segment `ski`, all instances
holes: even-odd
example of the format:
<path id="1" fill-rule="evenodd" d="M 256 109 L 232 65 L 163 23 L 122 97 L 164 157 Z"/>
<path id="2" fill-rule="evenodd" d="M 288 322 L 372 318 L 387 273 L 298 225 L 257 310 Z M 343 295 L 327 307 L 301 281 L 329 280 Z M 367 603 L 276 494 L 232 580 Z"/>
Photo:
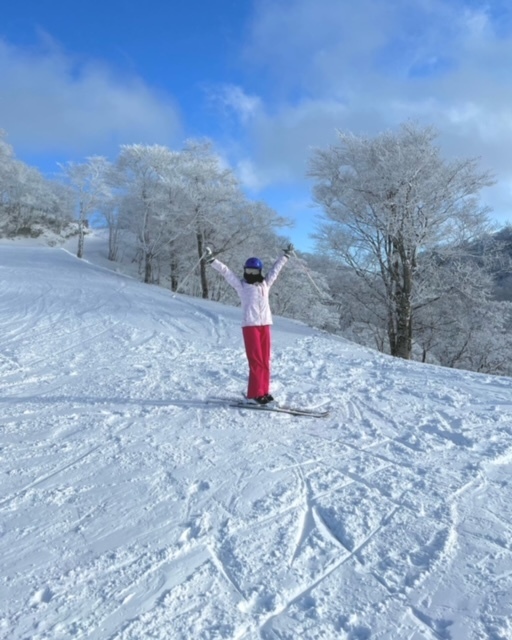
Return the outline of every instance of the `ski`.
<path id="1" fill-rule="evenodd" d="M 305 409 L 279 405 L 271 403 L 263 405 L 251 404 L 244 402 L 237 401 L 228 405 L 231 407 L 246 409 L 251 409 L 261 411 L 267 411 L 290 414 L 295 416 L 312 417 L 319 418 L 326 417 L 330 414 L 328 410 L 321 411 L 307 408 Z"/>
<path id="2" fill-rule="evenodd" d="M 321 418 L 329 416 L 329 410 L 322 410 L 310 408 L 302 408 L 276 404 L 277 403 L 271 403 L 263 405 L 249 403 L 245 401 L 231 398 L 224 398 L 214 397 L 207 399 L 207 402 L 223 404 L 233 408 L 248 409 L 262 411 L 270 411 L 280 413 L 284 413 L 297 416 Z"/>

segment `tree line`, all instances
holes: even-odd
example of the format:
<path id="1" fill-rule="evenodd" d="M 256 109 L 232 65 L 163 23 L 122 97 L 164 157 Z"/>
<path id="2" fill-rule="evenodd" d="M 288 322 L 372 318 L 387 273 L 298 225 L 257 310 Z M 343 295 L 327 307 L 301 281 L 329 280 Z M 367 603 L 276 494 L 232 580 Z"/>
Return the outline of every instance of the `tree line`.
<path id="1" fill-rule="evenodd" d="M 333 145 L 311 152 L 308 175 L 313 181 L 313 200 L 320 212 L 314 254 L 297 254 L 273 293 L 275 313 L 295 318 L 398 357 L 495 374 L 512 375 L 511 298 L 498 284 L 509 281 L 511 253 L 500 237 L 510 238 L 506 228 L 496 235 L 490 225 L 489 210 L 480 203 L 480 191 L 494 183 L 493 174 L 480 168 L 477 158 L 446 160 L 436 144 L 438 135 L 434 128 L 405 123 L 399 129 L 370 137 L 338 132 Z M 224 163 L 209 140 L 188 140 L 180 151 L 157 145 L 122 145 L 114 163 L 99 155 L 61 165 L 58 178 L 48 181 L 36 170 L 15 159 L 13 149 L 0 136 L 0 234 L 7 237 L 50 229 L 60 236 L 73 230 L 77 237 L 77 255 L 83 258 L 89 222 L 94 217 L 108 228 L 108 259 L 136 262 L 142 281 L 191 295 L 235 304 L 231 289 L 203 262 L 206 245 L 235 269 L 249 255 L 260 255 L 268 264 L 288 239 L 285 232 L 292 223 L 262 202 L 248 200 L 233 170 Z"/>

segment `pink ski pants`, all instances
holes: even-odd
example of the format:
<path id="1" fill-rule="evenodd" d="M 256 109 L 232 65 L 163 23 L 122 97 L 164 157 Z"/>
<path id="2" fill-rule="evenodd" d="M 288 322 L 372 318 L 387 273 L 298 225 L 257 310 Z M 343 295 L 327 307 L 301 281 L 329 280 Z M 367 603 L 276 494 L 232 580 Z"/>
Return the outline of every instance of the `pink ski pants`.
<path id="1" fill-rule="evenodd" d="M 246 326 L 242 327 L 243 334 L 246 353 L 249 365 L 249 375 L 247 395 L 249 399 L 263 396 L 269 393 L 270 379 L 270 364 L 271 336 L 270 325 L 264 325 L 262 326 Z"/>

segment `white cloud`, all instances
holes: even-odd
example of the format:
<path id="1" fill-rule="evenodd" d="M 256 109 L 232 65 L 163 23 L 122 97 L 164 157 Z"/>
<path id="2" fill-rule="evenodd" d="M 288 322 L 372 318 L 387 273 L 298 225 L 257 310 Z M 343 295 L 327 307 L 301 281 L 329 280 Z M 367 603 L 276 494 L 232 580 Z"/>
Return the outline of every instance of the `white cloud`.
<path id="1" fill-rule="evenodd" d="M 111 153 L 122 143 L 170 143 L 181 131 L 179 112 L 169 99 L 164 98 L 137 78 L 117 77 L 112 69 L 92 61 L 76 61 L 47 41 L 41 50 L 33 51 L 21 50 L 0 39 L 0 126 L 7 131 L 11 143 L 17 152 L 44 153 L 51 151 L 66 154 Z"/>
<path id="2" fill-rule="evenodd" d="M 462 26 L 465 26 L 466 32 L 466 36 L 469 41 L 477 42 L 492 36 L 492 26 L 487 6 L 480 9 L 468 8 L 463 11 L 461 22 Z"/>
<path id="3" fill-rule="evenodd" d="M 250 134 L 253 153 L 253 173 L 259 175 L 262 183 L 268 185 L 273 182 L 291 182 L 298 177 L 304 177 L 307 167 L 307 162 L 312 147 L 325 145 L 332 141 L 334 129 L 344 122 L 349 114 L 343 104 L 335 101 L 324 101 L 304 100 L 300 105 L 285 105 L 276 113 L 261 113 L 252 123 Z"/>
<path id="4" fill-rule="evenodd" d="M 248 158 L 244 158 L 237 163 L 236 172 L 243 186 L 248 189 L 256 192 L 261 190 L 270 184 L 272 180 L 265 180 L 265 178 L 261 171 L 257 172 L 252 161 Z"/>
<path id="5" fill-rule="evenodd" d="M 335 128 L 373 134 L 410 118 L 434 125 L 440 130 L 440 143 L 449 155 L 481 156 L 483 166 L 496 172 L 500 183 L 487 199 L 512 210 L 510 149 L 512 145 L 512 85 L 510 81 L 510 61 L 512 57 L 512 34 L 504 28 L 503 12 L 509 11 L 512 25 L 512 9 L 493 0 L 478 9 L 463 0 L 448 3 L 444 0 L 361 0 L 355 3 L 349 0 L 263 0 L 258 3 L 243 61 L 257 72 L 259 87 L 266 81 L 265 96 L 255 117 L 247 121 L 247 134 L 251 139 L 254 181 L 261 175 L 265 184 L 272 175 L 276 180 L 303 181 L 310 145 L 322 146 L 335 141 Z"/>
<path id="6" fill-rule="evenodd" d="M 261 99 L 257 96 L 247 94 L 241 87 L 227 83 L 213 92 L 213 100 L 223 108 L 234 112 L 241 122 L 245 124 L 259 113 L 262 107 Z"/>

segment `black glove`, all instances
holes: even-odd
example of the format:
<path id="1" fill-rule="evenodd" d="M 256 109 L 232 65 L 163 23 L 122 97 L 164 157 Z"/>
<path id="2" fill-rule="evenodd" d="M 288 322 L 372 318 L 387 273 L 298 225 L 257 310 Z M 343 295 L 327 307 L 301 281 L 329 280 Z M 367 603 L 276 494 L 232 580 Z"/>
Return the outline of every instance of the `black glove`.
<path id="1" fill-rule="evenodd" d="M 288 259 L 294 252 L 294 245 L 291 243 L 289 243 L 287 247 L 284 250 L 284 254 Z"/>
<path id="2" fill-rule="evenodd" d="M 215 258 L 212 251 L 210 247 L 206 247 L 204 255 L 204 259 L 206 263 L 207 264 L 211 264 L 215 259 Z"/>

